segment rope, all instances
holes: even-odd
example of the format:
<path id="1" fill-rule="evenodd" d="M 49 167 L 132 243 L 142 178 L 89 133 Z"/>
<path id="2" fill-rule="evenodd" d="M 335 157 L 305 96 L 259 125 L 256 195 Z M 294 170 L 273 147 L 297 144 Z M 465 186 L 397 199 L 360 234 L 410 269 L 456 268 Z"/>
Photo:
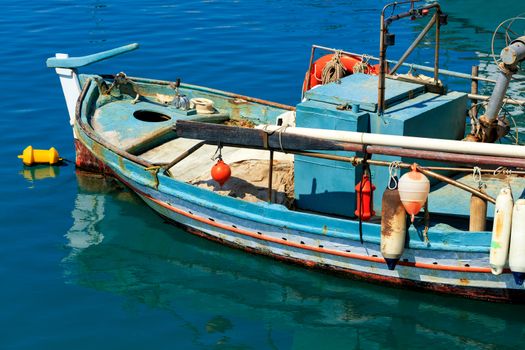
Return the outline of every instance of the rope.
<path id="1" fill-rule="evenodd" d="M 389 164 L 389 172 L 390 180 L 387 185 L 388 189 L 393 190 L 397 188 L 398 186 L 398 181 L 397 179 L 401 161 L 394 161 Z M 392 184 L 393 186 L 390 185 Z"/>
<path id="2" fill-rule="evenodd" d="M 284 128 L 282 127 L 278 129 L 277 128 L 279 139 L 279 144 L 281 151 L 281 152 L 286 153 L 284 149 L 283 150 L 282 141 L 282 133 L 286 130 L 287 126 L 284 126 Z"/>
<path id="3" fill-rule="evenodd" d="M 480 190 L 481 192 L 482 189 L 487 187 L 486 184 L 483 183 L 482 178 L 482 173 L 481 175 L 482 170 L 480 167 L 476 166 L 473 169 L 473 175 L 472 173 L 473 179 L 473 181 L 478 183 L 478 190 Z"/>
<path id="4" fill-rule="evenodd" d="M 428 206 L 428 198 L 424 206 L 424 223 L 425 225 L 422 234 L 424 238 L 424 242 L 428 247 L 430 242 L 429 239 L 428 234 L 430 223 L 430 218 Z"/>
<path id="5" fill-rule="evenodd" d="M 481 168 L 477 166 L 476 165 L 473 169 L 473 181 L 476 182 L 480 183 L 482 181 L 481 174 Z"/>
<path id="6" fill-rule="evenodd" d="M 219 142 L 217 146 L 217 148 L 214 154 L 211 158 L 212 161 L 217 160 L 222 160 L 222 150 L 223 146 L 221 144 L 219 140 Z"/>
<path id="7" fill-rule="evenodd" d="M 500 166 L 494 170 L 493 175 L 495 176 L 499 174 L 510 175 L 512 175 L 512 170 L 502 166 Z"/>
<path id="8" fill-rule="evenodd" d="M 262 128 L 261 130 L 262 130 L 269 136 L 270 136 L 277 132 L 278 134 L 279 145 L 281 152 L 286 153 L 287 153 L 284 149 L 282 143 L 282 133 L 287 129 L 288 125 L 283 125 L 276 129 L 272 131 L 270 131 L 268 130 L 269 124 L 265 124 Z"/>
<path id="9" fill-rule="evenodd" d="M 346 69 L 341 61 L 342 52 L 336 50 L 330 61 L 326 63 L 322 71 L 321 80 L 322 84 L 326 84 L 332 82 L 338 81 L 346 75 Z"/>
<path id="10" fill-rule="evenodd" d="M 370 58 L 368 55 L 364 55 L 361 57 L 361 61 L 355 64 L 352 70 L 354 74 L 355 73 L 361 73 L 368 74 L 368 62 Z"/>

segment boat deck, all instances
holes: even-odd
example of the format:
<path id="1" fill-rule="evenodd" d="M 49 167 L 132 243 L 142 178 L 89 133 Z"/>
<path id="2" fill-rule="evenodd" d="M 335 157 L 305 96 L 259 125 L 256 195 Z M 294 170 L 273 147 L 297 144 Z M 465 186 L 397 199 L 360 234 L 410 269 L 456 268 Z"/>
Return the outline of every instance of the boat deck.
<path id="1" fill-rule="evenodd" d="M 269 155 L 268 151 L 230 147 L 223 147 L 222 152 L 223 160 L 230 165 L 232 172 L 232 177 L 221 187 L 211 178 L 210 171 L 215 162 L 213 158 L 218 146 L 204 145 L 198 150 L 169 169 L 171 176 L 179 180 L 226 195 L 253 202 L 268 200 L 268 191 Z M 274 203 L 290 206 L 293 200 L 293 155 L 278 152 L 274 152 L 273 174 L 272 181 L 272 195 Z M 141 157 L 155 164 L 161 164 L 168 163 L 188 149 L 200 142 L 199 140 L 193 140 L 179 138 L 166 143 L 142 154 Z"/>

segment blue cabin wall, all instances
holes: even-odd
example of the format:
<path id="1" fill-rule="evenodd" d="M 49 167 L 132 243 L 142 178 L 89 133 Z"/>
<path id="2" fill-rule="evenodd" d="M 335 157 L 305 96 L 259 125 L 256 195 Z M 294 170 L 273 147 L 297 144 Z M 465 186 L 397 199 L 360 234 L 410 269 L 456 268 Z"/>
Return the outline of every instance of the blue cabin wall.
<path id="1" fill-rule="evenodd" d="M 361 173 L 361 168 L 355 168 L 351 163 L 296 155 L 294 171 L 295 178 L 294 185 L 294 194 L 297 208 L 345 216 L 353 216 L 355 208 L 355 185 L 360 181 Z M 296 126 L 301 127 L 318 128 L 322 129 L 369 132 L 369 113 L 365 112 L 356 113 L 346 110 L 337 110 L 336 105 L 315 101 L 306 101 L 296 106 Z M 354 156 L 356 152 L 325 152 L 349 157 Z"/>
<path id="2" fill-rule="evenodd" d="M 382 116 L 375 114 L 370 116 L 370 133 L 423 137 L 458 140 L 464 137 L 466 119 L 467 99 L 467 94 L 458 92 L 450 92 L 444 96 L 432 93 L 425 93 L 414 98 L 388 108 Z M 389 170 L 385 167 L 372 167 L 371 171 L 373 181 L 377 187 L 374 196 L 374 210 L 380 213 L 382 196 L 389 180 Z M 373 159 L 389 161 L 400 161 L 409 163 L 416 162 L 422 165 L 445 165 L 441 163 L 406 158 L 380 155 L 373 155 Z M 437 181 L 433 179 L 429 179 L 432 184 Z"/>
<path id="3" fill-rule="evenodd" d="M 467 103 L 466 93 L 453 92 L 443 95 L 426 92 L 423 85 L 388 79 L 386 81 L 385 100 L 386 110 L 382 116 L 377 114 L 377 76 L 361 74 L 353 74 L 342 79 L 338 82 L 319 86 L 306 92 L 304 101 L 296 106 L 296 126 L 303 127 L 376 133 L 382 134 L 426 137 L 448 139 L 460 139 L 464 137 Z M 355 186 L 360 180 L 362 172 L 361 166 L 356 168 L 348 163 L 301 156 L 295 156 L 295 200 L 298 208 L 326 213 L 353 217 L 356 206 L 355 199 Z M 377 188 L 374 194 L 374 210 L 380 214 L 382 196 L 389 179 L 388 167 L 372 167 L 371 171 L 373 183 Z M 409 158 L 374 155 L 373 159 L 393 161 L 413 162 Z M 353 110 L 340 110 L 343 105 L 352 106 Z M 350 156 L 356 155 L 350 152 L 340 152 L 336 154 Z M 436 163 L 417 161 L 421 164 L 428 165 Z"/>

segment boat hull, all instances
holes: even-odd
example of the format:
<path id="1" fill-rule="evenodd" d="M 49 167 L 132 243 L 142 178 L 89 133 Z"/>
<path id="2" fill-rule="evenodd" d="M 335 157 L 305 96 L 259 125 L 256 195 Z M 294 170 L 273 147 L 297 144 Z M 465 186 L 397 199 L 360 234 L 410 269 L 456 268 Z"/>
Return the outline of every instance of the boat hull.
<path id="1" fill-rule="evenodd" d="M 412 280 L 387 276 L 339 267 L 315 262 L 308 260 L 275 254 L 270 251 L 258 249 L 241 245 L 218 237 L 196 229 L 190 226 L 184 225 L 171 218 L 160 214 L 166 220 L 192 234 L 221 244 L 253 254 L 262 255 L 287 263 L 293 264 L 316 270 L 323 271 L 346 278 L 368 282 L 380 285 L 387 285 L 390 287 L 415 290 L 424 290 L 441 294 L 454 295 L 472 299 L 495 302 L 510 303 L 524 303 L 524 295 L 522 291 L 513 289 L 501 289 L 461 286 Z"/>
<path id="2" fill-rule="evenodd" d="M 322 253 L 310 245 L 303 248 L 296 248 L 292 246 L 274 243 L 275 239 L 273 235 L 260 231 L 239 233 L 239 231 L 226 229 L 224 224 L 219 228 L 215 225 L 203 225 L 202 221 L 209 220 L 195 215 L 193 211 L 189 210 L 196 219 L 190 220 L 178 210 L 174 210 L 175 206 L 167 205 L 143 193 L 128 182 L 122 181 L 135 192 L 154 210 L 164 218 L 193 234 L 225 245 L 255 254 L 259 254 L 310 268 L 323 270 L 355 279 L 403 288 L 422 289 L 443 294 L 452 294 L 474 299 L 502 302 L 523 302 L 524 291 L 520 289 L 508 288 L 502 284 L 500 288 L 491 288 L 487 286 L 495 284 L 491 274 L 487 272 L 479 272 L 471 273 L 435 270 L 421 269 L 400 266 L 396 272 L 392 273 L 383 262 L 367 262 L 363 264 L 355 261 L 347 262 L 330 253 Z M 318 246 L 329 247 L 330 241 L 318 240 Z M 293 233 L 292 237 L 306 240 L 307 235 Z M 372 257 L 378 257 L 376 247 L 365 249 L 373 252 Z M 238 227 L 232 219 L 230 225 L 233 230 Z M 507 273 L 506 284 L 512 282 L 511 277 Z M 424 272 L 415 270 L 427 270 Z M 255 235 L 260 236 L 252 239 Z M 347 246 L 354 248 L 358 246 Z"/>
<path id="3" fill-rule="evenodd" d="M 355 221 L 289 210 L 279 205 L 263 203 L 249 203 L 242 200 L 228 197 L 179 181 L 140 163 L 140 159 L 108 145 L 90 129 L 79 108 L 76 127 L 77 166 L 113 175 L 138 195 L 154 210 L 163 217 L 183 227 L 189 232 L 232 247 L 317 269 L 321 269 L 358 279 L 406 288 L 414 288 L 478 299 L 502 302 L 525 302 L 525 287 L 516 285 L 508 268 L 499 277 L 490 273 L 488 248 L 491 235 L 483 233 L 448 233 L 432 232 L 430 247 L 416 236 L 412 236 L 407 248 L 394 271 L 389 270 L 380 253 L 380 224 L 363 223 L 362 243 L 359 232 L 359 224 Z"/>

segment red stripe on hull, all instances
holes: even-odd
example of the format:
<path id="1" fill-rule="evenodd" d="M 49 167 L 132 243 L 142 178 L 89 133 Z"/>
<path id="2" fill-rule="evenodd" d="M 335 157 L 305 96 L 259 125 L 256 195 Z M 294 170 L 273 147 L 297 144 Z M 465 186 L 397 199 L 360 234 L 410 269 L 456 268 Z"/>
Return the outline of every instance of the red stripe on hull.
<path id="1" fill-rule="evenodd" d="M 194 214 L 189 213 L 179 209 L 169 204 L 159 200 L 135 188 L 130 184 L 121 178 L 117 176 L 123 183 L 139 194 L 151 201 L 173 212 L 199 222 L 205 223 L 207 225 L 238 234 L 261 240 L 267 241 L 290 247 L 331 255 L 343 257 L 351 259 L 380 263 L 384 263 L 383 257 L 363 255 L 323 248 L 305 245 L 292 242 L 283 241 L 266 235 L 256 234 L 252 232 L 205 219 Z M 487 267 L 455 266 L 451 266 L 418 262 L 409 262 L 401 261 L 396 265 L 425 269 L 445 271 L 473 273 L 491 273 L 491 269 Z M 504 270 L 505 274 L 510 271 Z"/>
<path id="2" fill-rule="evenodd" d="M 171 223 L 186 230 L 188 232 L 197 236 L 234 248 L 242 250 L 252 254 L 268 256 L 277 260 L 314 269 L 321 270 L 357 280 L 404 289 L 423 290 L 441 294 L 455 295 L 472 299 L 495 302 L 506 303 L 525 303 L 525 291 L 510 289 L 457 286 L 438 283 L 434 283 L 404 279 L 337 267 L 330 265 L 320 264 L 313 261 L 304 260 L 288 256 L 283 256 L 271 253 L 269 250 L 261 250 L 237 244 L 206 233 L 175 221 L 155 211 L 158 214 Z"/>

